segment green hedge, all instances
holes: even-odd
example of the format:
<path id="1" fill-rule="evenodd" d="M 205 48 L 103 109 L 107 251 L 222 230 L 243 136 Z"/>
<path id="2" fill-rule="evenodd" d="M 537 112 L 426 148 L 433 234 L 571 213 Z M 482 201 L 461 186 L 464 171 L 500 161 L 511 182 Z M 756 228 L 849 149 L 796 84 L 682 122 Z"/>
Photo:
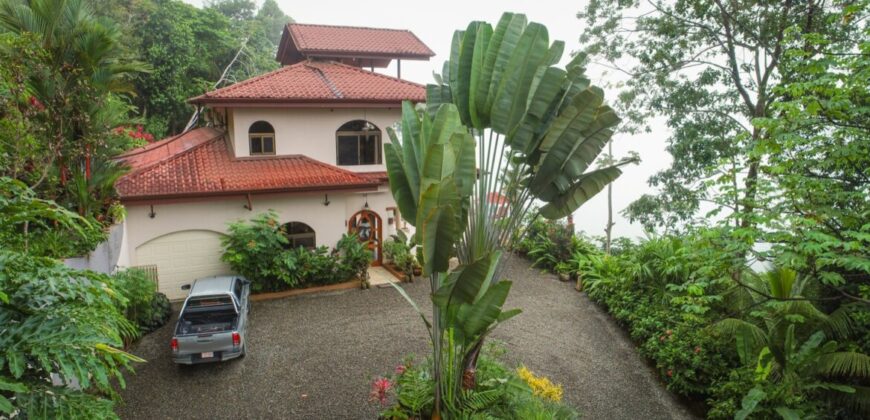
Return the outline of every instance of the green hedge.
<path id="1" fill-rule="evenodd" d="M 752 272 L 723 239 L 722 231 L 705 228 L 686 235 L 651 238 L 635 244 L 620 240 L 617 255 L 605 255 L 587 240 L 574 235 L 560 223 L 531 220 L 518 250 L 540 267 L 553 271 L 565 266 L 584 288 L 589 298 L 604 307 L 629 333 L 641 354 L 652 361 L 668 389 L 704 408 L 708 418 L 853 418 L 866 417 L 870 411 L 870 359 L 867 355 L 868 308 L 827 296 L 812 274 L 776 268 L 764 273 Z M 764 297 L 787 292 L 781 300 Z M 743 287 L 734 280 L 738 275 Z"/>

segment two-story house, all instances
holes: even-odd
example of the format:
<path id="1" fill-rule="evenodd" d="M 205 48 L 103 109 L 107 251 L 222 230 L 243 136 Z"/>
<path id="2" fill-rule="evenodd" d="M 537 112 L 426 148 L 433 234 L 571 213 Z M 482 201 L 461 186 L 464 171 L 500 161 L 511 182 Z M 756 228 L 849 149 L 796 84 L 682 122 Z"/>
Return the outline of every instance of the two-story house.
<path id="1" fill-rule="evenodd" d="M 179 286 L 196 278 L 228 272 L 229 268 L 219 259 L 222 253 L 220 239 L 230 223 L 272 209 L 276 211 L 294 245 L 335 245 L 343 233 L 357 233 L 373 250 L 373 265 L 381 261 L 381 242 L 404 225 L 388 187 L 383 156 L 383 143 L 389 141 L 385 129 L 401 120 L 401 101 L 424 102 L 425 86 L 373 71 L 397 60 L 399 77 L 402 60 L 427 60 L 435 54 L 410 31 L 315 25 L 289 24 L 285 28 L 277 56 L 281 69 L 191 98 L 190 102 L 202 108 L 206 125 L 151 144 L 120 156 L 133 169 L 117 183 L 117 190 L 128 212 L 119 266 L 157 266 L 159 289 L 171 298 L 184 297 Z"/>

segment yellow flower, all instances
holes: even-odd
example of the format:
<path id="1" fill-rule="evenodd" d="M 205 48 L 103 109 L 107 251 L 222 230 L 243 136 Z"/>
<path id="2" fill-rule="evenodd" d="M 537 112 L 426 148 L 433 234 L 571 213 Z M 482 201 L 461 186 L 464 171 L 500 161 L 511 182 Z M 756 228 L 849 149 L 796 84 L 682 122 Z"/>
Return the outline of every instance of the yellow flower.
<path id="1" fill-rule="evenodd" d="M 553 383 L 547 378 L 543 376 L 537 376 L 522 364 L 517 370 L 517 374 L 523 381 L 527 383 L 532 390 L 534 395 L 555 402 L 560 402 L 563 395 L 563 389 L 561 384 L 557 385 Z"/>

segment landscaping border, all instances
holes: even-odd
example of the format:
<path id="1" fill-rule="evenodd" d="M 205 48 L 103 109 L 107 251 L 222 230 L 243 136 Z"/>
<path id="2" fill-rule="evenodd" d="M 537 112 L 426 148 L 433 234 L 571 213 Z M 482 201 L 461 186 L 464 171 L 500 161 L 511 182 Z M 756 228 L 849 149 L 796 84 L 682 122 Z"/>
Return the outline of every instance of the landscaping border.
<path id="1" fill-rule="evenodd" d="M 361 290 L 361 284 L 360 280 L 353 280 L 345 282 L 328 285 L 319 286 L 275 292 L 260 293 L 250 295 L 251 300 L 256 302 L 261 301 L 265 301 L 303 295 L 326 292 L 345 290 L 356 288 Z"/>

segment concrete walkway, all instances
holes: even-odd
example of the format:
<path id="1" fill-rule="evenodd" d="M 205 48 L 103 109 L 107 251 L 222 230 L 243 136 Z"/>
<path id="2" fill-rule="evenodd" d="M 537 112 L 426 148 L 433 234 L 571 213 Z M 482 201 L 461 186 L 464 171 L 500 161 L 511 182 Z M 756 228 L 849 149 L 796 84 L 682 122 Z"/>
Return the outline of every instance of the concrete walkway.
<path id="1" fill-rule="evenodd" d="M 137 366 L 135 375 L 130 375 L 118 413 L 125 419 L 210 418 L 375 419 L 379 408 L 368 402 L 369 384 L 373 377 L 390 372 L 409 352 L 424 355 L 429 351 L 426 333 L 418 316 L 392 287 L 356 290 L 254 303 L 251 315 L 247 358 L 227 363 L 178 368 L 169 361 L 170 325 L 143 338 L 132 350 L 150 362 Z M 566 283 L 560 283 L 555 277 L 530 268 L 526 261 L 514 258 L 505 274 L 516 283 L 506 306 L 523 308 L 525 312 L 498 329 L 493 336 L 507 344 L 509 364 L 521 363 L 563 385 L 565 402 L 579 409 L 585 419 L 682 419 L 691 417 L 682 406 L 672 399 L 634 350 L 634 346 L 606 314 Z M 428 281 L 419 281 L 402 286 L 427 312 Z"/>

